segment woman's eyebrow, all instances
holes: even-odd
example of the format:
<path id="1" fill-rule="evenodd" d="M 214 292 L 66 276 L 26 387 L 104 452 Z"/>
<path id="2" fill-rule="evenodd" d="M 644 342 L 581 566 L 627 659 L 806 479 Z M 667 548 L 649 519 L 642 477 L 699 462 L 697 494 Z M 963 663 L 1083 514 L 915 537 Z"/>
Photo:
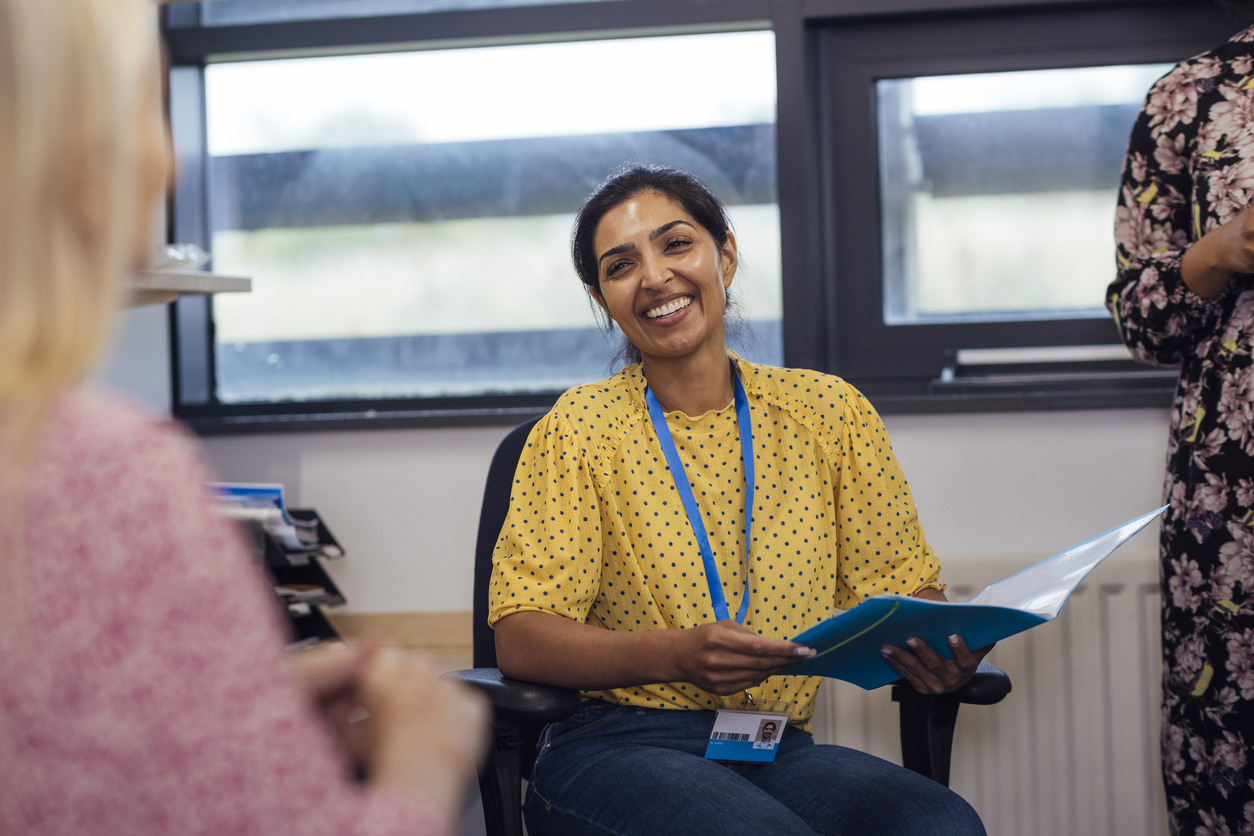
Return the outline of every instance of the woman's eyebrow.
<path id="1" fill-rule="evenodd" d="M 635 250 L 636 248 L 635 244 L 629 243 L 624 243 L 611 248 L 601 255 L 598 260 L 598 265 L 606 259 L 606 258 Z"/>
<path id="2" fill-rule="evenodd" d="M 655 240 L 676 226 L 682 224 L 688 223 L 682 219 L 678 219 L 665 224 L 654 230 L 649 236 L 650 242 Z"/>
<path id="3" fill-rule="evenodd" d="M 598 260 L 598 264 L 605 260 L 606 258 L 635 250 L 636 248 L 635 244 L 629 243 L 624 243 L 611 248 L 601 255 Z M 690 225 L 686 220 L 679 219 L 667 223 L 657 228 L 649 234 L 649 240 L 654 241 L 676 226 L 681 224 Z"/>

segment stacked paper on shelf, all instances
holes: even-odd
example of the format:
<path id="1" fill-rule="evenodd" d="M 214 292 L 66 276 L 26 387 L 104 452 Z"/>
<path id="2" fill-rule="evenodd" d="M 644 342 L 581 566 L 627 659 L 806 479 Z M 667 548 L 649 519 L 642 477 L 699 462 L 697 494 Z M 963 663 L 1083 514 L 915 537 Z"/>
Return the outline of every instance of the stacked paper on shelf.
<path id="1" fill-rule="evenodd" d="M 218 501 L 223 513 L 232 518 L 257 522 L 288 549 L 295 551 L 316 549 L 318 544 L 317 520 L 307 521 L 297 519 L 288 514 L 284 501 L 283 484 L 255 483 L 210 483 L 208 487 Z"/>
<path id="2" fill-rule="evenodd" d="M 869 690 L 897 681 L 902 676 L 884 660 L 879 649 L 886 645 L 904 646 L 908 637 L 920 638 L 945 658 L 953 658 L 946 639 L 953 634 L 961 635 L 970 649 L 982 647 L 1057 618 L 1074 589 L 1099 563 L 1168 508 L 1164 506 L 1033 565 L 1012 576 L 985 588 L 968 603 L 939 602 L 898 595 L 878 595 L 797 635 L 791 640 L 817 649 L 819 654 L 789 669 L 787 675 L 817 675 L 844 680 Z"/>

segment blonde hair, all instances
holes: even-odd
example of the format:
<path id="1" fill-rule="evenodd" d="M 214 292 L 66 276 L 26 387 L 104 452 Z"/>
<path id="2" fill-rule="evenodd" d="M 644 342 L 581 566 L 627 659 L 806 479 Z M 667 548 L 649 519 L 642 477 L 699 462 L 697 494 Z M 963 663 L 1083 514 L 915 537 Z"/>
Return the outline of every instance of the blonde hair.
<path id="1" fill-rule="evenodd" d="M 41 418 L 57 394 L 85 376 L 106 340 L 120 293 L 120 280 L 133 254 L 136 224 L 142 216 L 138 181 L 145 74 L 157 72 L 155 8 L 139 0 L 0 0 L 0 578 L 10 590 L 21 587 L 23 482 Z"/>
<path id="2" fill-rule="evenodd" d="M 120 280 L 130 258 L 136 224 L 138 119 L 145 72 L 155 72 L 156 33 L 152 7 L 137 0 L 0 0 L 0 419 L 27 412 L 86 374 L 105 341 L 117 302 Z"/>

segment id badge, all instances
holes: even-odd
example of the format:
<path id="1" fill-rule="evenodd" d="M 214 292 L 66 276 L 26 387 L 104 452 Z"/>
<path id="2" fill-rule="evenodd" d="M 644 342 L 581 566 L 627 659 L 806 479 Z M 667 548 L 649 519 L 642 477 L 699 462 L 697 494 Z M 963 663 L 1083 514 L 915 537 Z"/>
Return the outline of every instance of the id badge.
<path id="1" fill-rule="evenodd" d="M 770 713 L 758 710 L 719 709 L 717 714 L 705 755 L 706 759 L 754 763 L 773 763 L 790 716 L 786 713 Z"/>

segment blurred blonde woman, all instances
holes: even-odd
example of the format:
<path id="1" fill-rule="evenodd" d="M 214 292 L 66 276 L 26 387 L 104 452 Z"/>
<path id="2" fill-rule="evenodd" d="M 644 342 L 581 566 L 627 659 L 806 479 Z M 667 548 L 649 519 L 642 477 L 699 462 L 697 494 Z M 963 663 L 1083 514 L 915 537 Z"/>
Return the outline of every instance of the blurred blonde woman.
<path id="1" fill-rule="evenodd" d="M 232 531 L 211 513 L 201 489 L 208 476 L 183 432 L 81 384 L 107 337 L 123 274 L 143 260 L 154 208 L 168 179 L 153 8 L 136 0 L 0 0 L 0 834 L 443 834 L 454 823 L 485 738 L 486 709 L 478 697 L 434 676 L 424 664 L 391 652 L 355 650 L 285 662 L 280 623 L 262 579 Z M 349 782 L 343 716 L 358 706 L 371 715 L 354 750 L 370 774 L 366 786 Z"/>

